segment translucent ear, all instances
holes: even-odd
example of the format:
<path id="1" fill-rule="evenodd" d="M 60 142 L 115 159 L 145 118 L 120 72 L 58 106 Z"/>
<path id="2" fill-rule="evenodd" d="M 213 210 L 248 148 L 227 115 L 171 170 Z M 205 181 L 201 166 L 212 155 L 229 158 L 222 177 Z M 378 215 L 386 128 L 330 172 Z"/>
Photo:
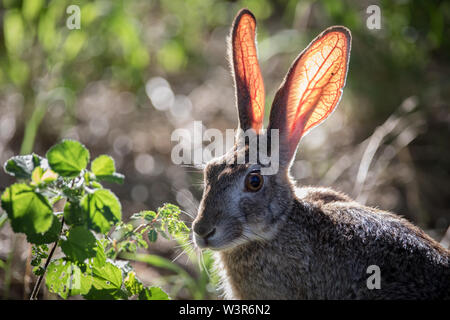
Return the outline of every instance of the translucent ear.
<path id="1" fill-rule="evenodd" d="M 351 46 L 351 32 L 345 27 L 336 26 L 327 29 L 312 41 L 308 46 L 296 59 L 290 68 L 275 97 L 272 107 L 270 116 L 269 129 L 280 129 L 280 151 L 284 151 L 282 156 L 286 162 L 290 161 L 296 150 L 299 141 L 307 132 L 325 120 L 334 110 L 339 103 L 346 80 Z"/>
<path id="2" fill-rule="evenodd" d="M 265 96 L 263 81 L 257 57 L 256 40 L 255 42 L 256 32 L 256 22 L 252 13 L 246 9 L 242 9 L 235 18 L 231 31 L 230 40 L 231 57 L 232 65 L 231 67 L 235 82 L 240 128 L 244 130 L 252 128 L 258 133 L 261 129 L 263 124 Z"/>

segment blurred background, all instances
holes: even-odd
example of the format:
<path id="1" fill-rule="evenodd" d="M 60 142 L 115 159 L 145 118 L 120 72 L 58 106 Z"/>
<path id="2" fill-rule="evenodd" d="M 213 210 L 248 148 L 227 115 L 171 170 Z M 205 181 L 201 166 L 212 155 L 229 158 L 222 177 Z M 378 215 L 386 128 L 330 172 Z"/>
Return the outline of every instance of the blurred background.
<path id="1" fill-rule="evenodd" d="M 77 139 L 87 146 L 93 158 L 101 154 L 109 154 L 115 159 L 117 171 L 126 175 L 125 185 L 107 185 L 121 198 L 124 220 L 141 209 L 155 209 L 166 202 L 177 204 L 188 213 L 182 218 L 190 225 L 202 192 L 202 173 L 192 168 L 173 165 L 170 156 L 172 147 L 171 134 L 177 128 L 193 129 L 193 121 L 202 121 L 205 128 L 232 129 L 237 126 L 234 92 L 226 58 L 226 39 L 234 16 L 243 6 L 252 10 L 258 22 L 258 50 L 266 91 L 266 119 L 276 90 L 295 57 L 316 35 L 329 26 L 339 24 L 347 26 L 352 32 L 353 40 L 347 84 L 339 107 L 325 124 L 315 129 L 302 141 L 291 172 L 300 185 L 321 185 L 333 187 L 348 194 L 362 203 L 398 213 L 426 230 L 432 237 L 449 247 L 444 236 L 450 223 L 450 6 L 448 1 L 371 1 L 251 0 L 242 1 L 210 0 L 141 0 L 129 1 L 2 0 L 0 11 L 0 164 L 15 154 L 34 152 L 43 156 L 49 147 L 64 138 Z M 211 257 L 207 254 L 200 260 L 195 253 L 183 254 L 177 243 L 161 239 L 147 251 L 166 259 L 167 264 L 135 262 L 138 275 L 145 283 L 161 285 L 176 298 L 197 299 L 218 297 L 210 271 Z M 14 235 L 6 221 L 0 228 L 0 298 L 20 299 L 28 296 L 35 279 L 26 268 L 30 250 L 22 235 Z M 71 31 L 66 25 L 68 5 L 77 4 L 81 10 L 81 29 Z M 375 3 L 381 10 L 381 29 L 368 29 L 366 8 Z M 0 193 L 14 180 L 0 170 Z M 44 290 L 44 298 L 55 298 Z"/>

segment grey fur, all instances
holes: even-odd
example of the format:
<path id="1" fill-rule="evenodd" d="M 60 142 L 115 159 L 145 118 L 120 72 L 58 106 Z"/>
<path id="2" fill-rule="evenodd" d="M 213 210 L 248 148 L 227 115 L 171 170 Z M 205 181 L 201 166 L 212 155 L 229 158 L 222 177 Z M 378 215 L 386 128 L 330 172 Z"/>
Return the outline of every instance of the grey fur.
<path id="1" fill-rule="evenodd" d="M 219 272 L 223 282 L 226 298 L 231 299 L 427 299 L 450 298 L 450 253 L 421 230 L 397 215 L 358 204 L 342 194 L 327 188 L 296 188 L 287 175 L 268 176 L 260 193 L 246 193 L 239 187 L 246 172 L 252 170 L 252 165 L 228 165 L 222 160 L 207 164 L 206 187 L 197 219 L 194 225 L 194 231 L 203 225 L 209 228 L 213 225 L 219 229 L 207 245 L 219 250 L 216 255 Z M 366 272 L 369 265 L 378 265 L 381 270 L 381 289 L 368 290 L 366 283 L 369 276 Z M 221 243 L 226 244 L 222 249 Z"/>
<path id="2" fill-rule="evenodd" d="M 224 156 L 208 163 L 204 170 L 205 188 L 197 217 L 193 225 L 195 243 L 200 247 L 216 250 L 217 268 L 222 280 L 225 297 L 229 299 L 450 299 L 450 252 L 405 219 L 391 213 L 358 204 L 345 195 L 327 188 L 296 187 L 289 173 L 291 158 L 287 159 L 277 174 L 263 177 L 265 183 L 258 192 L 248 192 L 245 187 L 245 178 L 248 173 L 260 168 L 260 164 L 236 164 L 232 161 L 239 152 L 248 152 L 247 148 L 239 149 L 235 148 Z M 371 265 L 379 265 L 381 273 L 381 289 L 368 289 L 366 282 L 370 275 L 366 269 Z M 283 105 L 273 103 L 279 109 Z M 272 109 L 272 113 L 280 110 Z"/>

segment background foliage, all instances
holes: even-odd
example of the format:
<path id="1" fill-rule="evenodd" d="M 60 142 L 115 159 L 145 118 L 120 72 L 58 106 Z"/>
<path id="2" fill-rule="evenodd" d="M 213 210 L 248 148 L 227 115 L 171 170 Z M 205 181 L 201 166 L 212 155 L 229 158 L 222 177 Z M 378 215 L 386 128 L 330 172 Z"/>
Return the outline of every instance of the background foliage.
<path id="1" fill-rule="evenodd" d="M 240 8 L 247 7 L 253 11 L 258 21 L 258 48 L 267 94 L 267 113 L 275 92 L 294 57 L 323 29 L 334 24 L 345 25 L 352 30 L 353 44 L 348 80 L 340 106 L 325 124 L 316 129 L 302 141 L 292 173 L 301 185 L 318 184 L 333 186 L 362 202 L 399 213 L 424 228 L 436 239 L 441 239 L 450 222 L 450 155 L 449 151 L 450 127 L 449 107 L 450 93 L 450 3 L 446 1 L 340 1 L 254 0 L 234 1 L 172 0 L 130 1 L 2 0 L 0 11 L 0 164 L 19 152 L 25 154 L 33 152 L 43 155 L 48 148 L 63 138 L 76 138 L 89 148 L 92 159 L 102 154 L 110 154 L 115 160 L 116 169 L 127 177 L 123 185 L 107 185 L 121 200 L 124 218 L 145 209 L 159 207 L 165 202 L 177 203 L 186 213 L 183 218 L 190 224 L 201 194 L 201 174 L 190 169 L 173 165 L 170 160 L 170 135 L 175 128 L 185 127 L 191 129 L 193 120 L 201 120 L 206 128 L 233 129 L 237 122 L 232 84 L 225 55 L 226 40 L 233 17 Z M 216 293 L 209 283 L 209 275 L 196 264 L 195 254 L 190 251 L 178 258 L 181 248 L 173 249 L 175 243 L 159 238 L 156 245 L 134 257 L 137 274 L 147 283 L 158 282 L 178 297 L 191 298 L 215 297 Z M 33 279 L 24 266 L 30 255 L 23 238 L 12 235 L 10 226 L 0 214 L 0 296 L 20 298 L 27 293 Z M 381 30 L 368 30 L 366 8 L 372 3 L 381 7 L 382 25 Z M 66 7 L 75 3 L 81 7 L 81 30 L 68 30 Z M 0 193 L 13 182 L 12 178 L 0 171 Z M 212 259 L 208 254 L 204 261 L 209 267 Z"/>

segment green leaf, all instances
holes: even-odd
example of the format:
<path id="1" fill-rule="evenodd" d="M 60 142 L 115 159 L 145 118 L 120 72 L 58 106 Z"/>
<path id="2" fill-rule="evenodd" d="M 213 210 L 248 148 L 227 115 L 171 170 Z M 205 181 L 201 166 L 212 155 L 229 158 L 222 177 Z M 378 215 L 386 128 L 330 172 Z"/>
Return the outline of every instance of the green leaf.
<path id="1" fill-rule="evenodd" d="M 92 261 L 93 266 L 98 267 L 102 267 L 106 264 L 106 260 L 105 247 L 102 242 L 101 240 L 97 240 L 97 246 L 95 247 L 96 255 L 94 259 Z"/>
<path id="2" fill-rule="evenodd" d="M 94 236 L 91 231 L 87 230 L 84 226 L 77 226 L 70 229 L 67 240 L 61 242 L 61 246 L 62 250 L 70 260 L 77 261 L 82 263 L 85 259 L 96 256 L 95 248 L 96 244 L 96 240 Z"/>
<path id="3" fill-rule="evenodd" d="M 44 259 L 48 258 L 48 253 L 47 255 L 48 247 L 48 246 L 44 244 L 42 245 L 33 245 L 32 248 L 32 258 L 30 264 L 35 267 L 37 267 L 41 265 L 42 259 Z"/>
<path id="4" fill-rule="evenodd" d="M 150 230 L 149 230 L 148 234 L 148 238 L 150 242 L 156 242 L 158 234 L 156 230 L 152 229 Z"/>
<path id="5" fill-rule="evenodd" d="M 77 265 L 76 263 L 63 259 L 57 259 L 59 260 L 52 261 L 48 267 L 46 278 L 46 284 L 50 292 L 59 294 L 62 298 L 67 299 L 67 297 L 80 294 L 87 294 L 91 288 L 93 280 L 91 276 L 91 271 L 86 265 Z"/>
<path id="6" fill-rule="evenodd" d="M 119 253 L 123 251 L 132 252 L 136 252 L 137 248 L 137 247 L 136 243 L 132 240 L 126 240 L 121 242 L 120 242 L 118 246 L 118 250 L 117 250 Z"/>
<path id="7" fill-rule="evenodd" d="M 125 288 L 126 288 L 130 296 L 133 296 L 138 294 L 144 289 L 143 285 L 136 277 L 136 275 L 134 271 L 132 271 L 127 274 L 127 276 L 124 281 Z"/>
<path id="8" fill-rule="evenodd" d="M 51 243 L 57 241 L 59 237 L 61 230 L 62 226 L 61 223 L 57 217 L 53 218 L 53 222 L 49 229 L 46 232 L 42 233 L 30 233 L 32 232 L 27 233 L 27 241 L 31 243 L 36 244 L 38 245 Z"/>
<path id="9" fill-rule="evenodd" d="M 105 181 L 119 184 L 123 184 L 125 178 L 123 174 L 118 173 L 114 172 L 114 173 L 110 175 L 106 175 L 96 176 L 97 179 L 101 181 Z"/>
<path id="10" fill-rule="evenodd" d="M 96 288 L 101 289 L 116 289 L 121 287 L 122 281 L 122 273 L 120 269 L 113 264 L 108 262 L 102 267 L 93 267 L 93 274 L 94 280 L 93 284 Z"/>
<path id="11" fill-rule="evenodd" d="M 81 202 L 82 209 L 87 213 L 88 227 L 98 232 L 107 233 L 110 229 L 112 225 L 114 225 L 121 220 L 121 207 L 120 203 L 114 194 L 110 191 L 106 189 L 98 189 L 92 193 L 85 196 Z"/>
<path id="12" fill-rule="evenodd" d="M 48 183 L 56 180 L 58 176 L 57 174 L 50 169 L 45 170 L 41 167 L 36 167 L 33 171 L 31 176 L 32 184 L 33 185 L 39 185 L 42 183 Z"/>
<path id="13" fill-rule="evenodd" d="M 45 182 L 47 183 L 55 181 L 58 177 L 58 174 L 52 171 L 51 169 L 47 169 L 44 173 L 41 178 L 41 182 Z"/>
<path id="14" fill-rule="evenodd" d="M 82 296 L 86 299 L 89 300 L 117 300 L 121 299 L 126 300 L 128 297 L 127 293 L 120 289 L 97 289 L 93 286 L 88 293 Z"/>
<path id="15" fill-rule="evenodd" d="M 89 151 L 80 143 L 76 141 L 72 140 L 64 140 L 60 143 L 55 145 L 47 152 L 46 156 L 50 165 L 51 169 L 62 176 L 67 177 L 74 177 L 79 175 L 82 170 L 86 168 L 89 160 Z"/>
<path id="16" fill-rule="evenodd" d="M 45 270 L 44 268 L 40 266 L 37 266 L 32 269 L 33 274 L 35 274 L 37 276 L 41 276 L 45 274 Z"/>
<path id="17" fill-rule="evenodd" d="M 37 185 L 41 182 L 41 179 L 43 175 L 44 171 L 41 167 L 36 167 L 33 171 L 31 177 L 33 183 Z"/>
<path id="18" fill-rule="evenodd" d="M 101 155 L 94 160 L 91 165 L 91 170 L 95 175 L 97 180 L 101 181 L 105 181 L 122 184 L 124 180 L 124 176 L 121 174 L 115 172 L 115 167 L 114 160 L 109 156 L 105 155 Z"/>
<path id="19" fill-rule="evenodd" d="M 106 155 L 101 155 L 98 157 L 92 162 L 91 167 L 92 172 L 97 176 L 110 175 L 114 173 L 115 171 L 115 166 L 114 161 L 110 156 Z"/>
<path id="20" fill-rule="evenodd" d="M 25 155 L 17 156 L 13 157 L 6 161 L 4 168 L 5 172 L 17 178 L 30 179 L 33 171 L 35 168 L 41 165 L 41 162 L 43 162 L 42 169 L 46 169 L 47 164 L 45 160 L 37 155 L 32 154 L 30 155 Z"/>
<path id="21" fill-rule="evenodd" d="M 169 296 L 160 288 L 158 287 L 145 287 L 139 294 L 139 300 L 170 300 Z"/>
<path id="22" fill-rule="evenodd" d="M 94 189 L 101 189 L 104 187 L 101 184 L 95 181 L 91 181 L 90 183 L 90 187 L 92 187 Z"/>
<path id="23" fill-rule="evenodd" d="M 80 203 L 72 202 L 67 201 L 64 207 L 64 213 L 65 223 L 69 225 L 81 225 L 85 223 L 86 219 L 86 215 L 84 211 L 82 209 Z"/>
<path id="24" fill-rule="evenodd" d="M 43 196 L 35 192 L 32 188 L 25 184 L 13 184 L 5 190 L 1 198 L 1 206 L 6 211 L 11 222 L 12 227 L 15 232 L 22 232 L 28 234 L 44 233 L 51 227 L 54 217 L 52 208 L 48 200 Z"/>

